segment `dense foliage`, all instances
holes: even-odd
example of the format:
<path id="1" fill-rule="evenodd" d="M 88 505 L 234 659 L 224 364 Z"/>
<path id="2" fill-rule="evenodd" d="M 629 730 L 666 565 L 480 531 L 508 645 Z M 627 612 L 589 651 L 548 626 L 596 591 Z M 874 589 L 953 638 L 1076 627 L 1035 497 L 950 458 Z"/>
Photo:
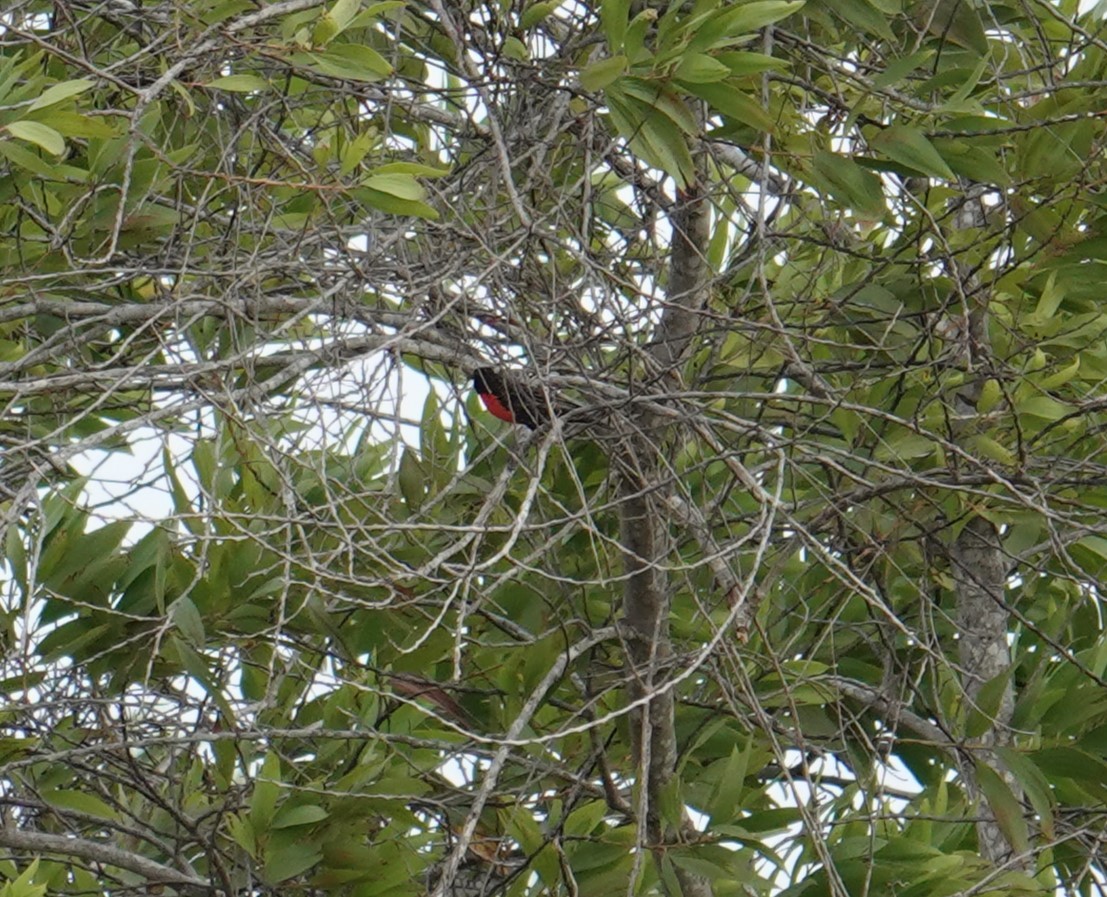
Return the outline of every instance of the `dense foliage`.
<path id="1" fill-rule="evenodd" d="M 226 894 L 789 895 L 1095 894 L 1106 877 L 1107 659 L 1099 584 L 1107 561 L 1107 342 L 1103 92 L 1107 85 L 1107 32 L 1100 12 L 1068 1 L 830 0 L 562 0 L 281 0 L 13 0 L 0 15 L 0 521 L 4 547 L 0 861 L 7 896 L 165 891 Z M 560 419 L 532 433 L 482 414 L 467 379 L 478 364 L 507 366 L 548 396 Z"/>

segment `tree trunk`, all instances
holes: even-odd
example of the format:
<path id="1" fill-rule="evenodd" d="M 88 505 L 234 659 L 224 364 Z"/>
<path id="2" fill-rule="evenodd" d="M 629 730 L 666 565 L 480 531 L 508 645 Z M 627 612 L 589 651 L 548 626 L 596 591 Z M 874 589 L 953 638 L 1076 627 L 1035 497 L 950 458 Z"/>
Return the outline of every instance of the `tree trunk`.
<path id="1" fill-rule="evenodd" d="M 983 686 L 1009 669 L 1011 658 L 1008 642 L 1008 615 L 1004 601 L 1006 570 L 1000 537 L 995 525 L 983 517 L 974 515 L 956 536 L 949 553 L 956 594 L 956 617 L 960 638 L 958 654 L 965 699 L 976 706 Z M 960 305 L 969 310 L 960 330 L 962 342 L 957 359 L 972 376 L 956 397 L 959 430 L 966 433 L 974 423 L 977 403 L 988 375 L 990 354 L 987 326 L 989 297 L 976 287 L 975 279 L 951 260 L 950 267 L 960 288 Z M 991 748 L 1009 742 L 1009 726 L 1014 706 L 1013 684 L 1009 679 L 988 730 L 980 738 L 973 758 L 976 765 L 986 764 L 1005 780 L 1018 801 L 1022 791 Z M 998 822 L 994 810 L 983 796 L 974 777 L 967 785 L 980 801 L 980 815 L 976 830 L 981 854 L 997 865 L 1010 862 L 1014 849 Z M 984 227 L 983 187 L 974 184 L 966 189 L 964 201 L 953 217 L 954 228 Z"/>
<path id="2" fill-rule="evenodd" d="M 655 414 L 644 412 L 636 422 L 639 437 L 627 440 L 621 482 L 621 522 L 624 563 L 627 574 L 623 603 L 625 621 L 630 631 L 627 648 L 630 700 L 645 702 L 631 715 L 632 745 L 640 780 L 640 806 L 644 807 L 644 832 L 659 861 L 663 856 L 664 846 L 678 840 L 683 824 L 662 817 L 662 794 L 675 773 L 677 758 L 673 691 L 656 691 L 671 675 L 672 649 L 669 622 L 671 597 L 666 567 L 672 548 L 663 496 L 664 485 L 660 443 L 665 441 L 665 428 Z M 701 251 L 707 246 L 709 213 L 697 186 L 681 193 L 671 219 L 674 233 L 666 307 L 650 354 L 663 378 L 679 375 L 679 366 L 699 325 L 707 267 Z M 710 897 L 712 890 L 708 879 L 673 866 L 684 897 Z"/>

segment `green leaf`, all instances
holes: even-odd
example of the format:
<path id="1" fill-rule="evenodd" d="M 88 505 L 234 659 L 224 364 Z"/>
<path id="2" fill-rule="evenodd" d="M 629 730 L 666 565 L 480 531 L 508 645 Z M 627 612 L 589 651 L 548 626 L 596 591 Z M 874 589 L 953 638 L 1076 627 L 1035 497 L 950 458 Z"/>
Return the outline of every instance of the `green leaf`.
<path id="1" fill-rule="evenodd" d="M 1005 695 L 1009 693 L 1012 670 L 1011 667 L 982 685 L 974 701 L 970 702 L 968 718 L 966 725 L 966 733 L 969 738 L 978 738 L 993 728 Z"/>
<path id="2" fill-rule="evenodd" d="M 82 658 L 86 648 L 91 645 L 98 654 L 103 644 L 113 644 L 118 634 L 114 625 L 110 624 L 93 625 L 88 618 L 79 618 L 61 625 L 51 631 L 37 646 L 37 652 L 44 659 L 50 661 L 63 657 Z"/>
<path id="3" fill-rule="evenodd" d="M 946 140 L 934 140 L 934 146 L 955 174 L 983 184 L 994 184 L 998 186 L 1009 186 L 1013 180 L 999 159 L 995 150 L 981 146 L 972 145 L 965 141 Z"/>
<path id="4" fill-rule="evenodd" d="M 374 173 L 365 178 L 363 183 L 368 187 L 405 200 L 414 201 L 421 201 L 427 195 L 424 187 L 412 176 L 408 174 L 396 173 L 386 174 Z"/>
<path id="5" fill-rule="evenodd" d="M 381 2 L 372 3 L 355 16 L 348 26 L 347 30 L 365 27 L 375 24 L 380 19 L 389 13 L 404 9 L 406 5 L 404 0 L 381 0 Z"/>
<path id="6" fill-rule="evenodd" d="M 35 879 L 40 875 L 40 861 L 36 857 L 16 878 L 10 874 L 6 875 L 9 880 L 0 888 L 0 897 L 44 897 L 49 888 L 49 884 L 34 884 Z M 45 880 L 49 881 L 49 875 L 44 875 Z"/>
<path id="7" fill-rule="evenodd" d="M 580 72 L 579 79 L 582 87 L 586 90 L 597 91 L 606 87 L 623 74 L 627 70 L 628 61 L 626 57 L 621 55 L 615 55 L 593 63 Z"/>
<path id="8" fill-rule="evenodd" d="M 68 585 L 83 581 L 87 575 L 115 553 L 132 528 L 130 521 L 118 520 L 87 533 L 70 533 L 70 537 L 64 548 L 64 557 L 56 559 L 52 558 L 52 552 L 48 550 L 45 557 L 49 562 L 48 573 L 45 580 L 50 586 L 61 591 Z"/>
<path id="9" fill-rule="evenodd" d="M 427 204 L 420 201 L 402 198 L 390 193 L 367 186 L 354 190 L 356 197 L 365 204 L 389 213 L 402 216 L 416 217 L 434 220 L 439 218 L 438 212 Z"/>
<path id="10" fill-rule="evenodd" d="M 255 780 L 253 792 L 250 802 L 250 822 L 254 832 L 260 834 L 268 832 L 274 817 L 274 812 L 282 787 L 280 780 L 281 773 L 279 757 L 273 752 L 269 752 Z"/>
<path id="11" fill-rule="evenodd" d="M 896 34 L 889 25 L 888 16 L 874 5 L 866 0 L 835 0 L 826 7 L 847 23 L 856 27 L 863 33 L 874 35 L 884 40 L 892 42 L 896 41 Z"/>
<path id="12" fill-rule="evenodd" d="M 227 818 L 227 828 L 233 840 L 252 858 L 257 858 L 257 843 L 253 827 L 248 818 L 242 815 L 232 815 Z"/>
<path id="13" fill-rule="evenodd" d="M 911 12 L 916 24 L 926 27 L 933 36 L 970 50 L 979 57 L 988 55 L 989 47 L 982 20 L 972 5 L 961 0 L 928 0 L 913 5 Z"/>
<path id="14" fill-rule="evenodd" d="M 674 895 L 679 895 L 684 893 L 677 876 L 673 859 L 671 855 L 671 851 L 666 851 L 661 854 L 660 873 L 662 882 L 664 886 L 663 893 Z"/>
<path id="15" fill-rule="evenodd" d="M 749 95 L 747 91 L 728 81 L 703 83 L 681 81 L 681 88 L 707 102 L 713 111 L 724 116 L 733 122 L 767 132 L 774 131 L 775 123 L 762 106 L 759 100 Z"/>
<path id="16" fill-rule="evenodd" d="M 894 86 L 932 59 L 936 53 L 935 49 L 927 48 L 900 58 L 893 59 L 886 65 L 883 71 L 872 79 L 873 86 L 880 88 Z"/>
<path id="17" fill-rule="evenodd" d="M 968 77 L 964 78 L 962 83 L 957 89 L 942 105 L 943 113 L 950 114 L 960 112 L 974 113 L 980 109 L 979 104 L 968 99 L 990 66 L 990 58 L 986 52 L 981 57 L 976 66 Z"/>
<path id="18" fill-rule="evenodd" d="M 874 454 L 880 460 L 894 462 L 928 457 L 935 451 L 936 445 L 934 440 L 922 434 L 909 431 L 899 431 L 880 443 L 877 447 Z"/>
<path id="19" fill-rule="evenodd" d="M 204 86 L 210 89 L 234 92 L 257 92 L 264 91 L 270 88 L 269 82 L 259 76 L 251 74 L 237 74 L 217 78 L 209 82 Z"/>
<path id="20" fill-rule="evenodd" d="M 1030 754 L 1030 758 L 1049 779 L 1068 778 L 1078 782 L 1100 784 L 1107 780 L 1107 765 L 1101 759 L 1081 750 L 1065 747 L 1045 748 Z"/>
<path id="21" fill-rule="evenodd" d="M 755 0 L 755 2 L 740 3 L 725 8 L 723 12 L 707 20 L 690 46 L 694 49 L 706 49 L 696 45 L 706 35 L 710 42 L 707 46 L 719 46 L 728 42 L 725 38 L 744 35 L 785 18 L 802 8 L 805 4 L 804 0 Z"/>
<path id="22" fill-rule="evenodd" d="M 189 597 L 185 595 L 177 599 L 171 606 L 170 612 L 173 622 L 176 627 L 195 648 L 202 648 L 206 640 L 206 636 L 202 618 L 195 605 Z"/>
<path id="23" fill-rule="evenodd" d="M 1086 535 L 1079 539 L 1070 549 L 1073 556 L 1085 571 L 1099 573 L 1107 563 L 1107 538 L 1095 535 Z"/>
<path id="24" fill-rule="evenodd" d="M 322 53 L 306 52 L 293 54 L 293 61 L 326 75 L 341 79 L 366 82 L 376 82 L 392 75 L 392 66 L 375 50 L 365 45 L 342 44 L 330 47 Z"/>
<path id="25" fill-rule="evenodd" d="M 6 126 L 6 130 L 13 136 L 39 146 L 48 152 L 58 156 L 65 153 L 65 141 L 61 134 L 53 128 L 40 122 L 23 120 L 10 123 Z"/>
<path id="26" fill-rule="evenodd" d="M 652 54 L 645 48 L 645 39 L 647 34 L 652 28 L 658 17 L 658 11 L 650 6 L 636 14 L 627 27 L 622 48 L 626 56 L 634 63 L 647 61 L 652 58 Z"/>
<path id="27" fill-rule="evenodd" d="M 754 811 L 741 820 L 741 828 L 747 832 L 763 834 L 780 831 L 802 820 L 802 812 L 797 808 L 783 807 L 774 809 L 758 810 Z"/>
<path id="28" fill-rule="evenodd" d="M 0 154 L 6 158 L 13 164 L 25 170 L 44 178 L 53 179 L 57 177 L 57 172 L 54 166 L 47 162 L 38 155 L 17 142 L 9 140 L 0 140 Z"/>
<path id="29" fill-rule="evenodd" d="M 117 131 L 104 118 L 94 118 L 66 109 L 52 107 L 34 115 L 29 120 L 41 121 L 59 132 L 64 137 L 93 137 L 103 139 L 110 139 L 116 135 Z"/>
<path id="30" fill-rule="evenodd" d="M 695 167 L 689 150 L 682 133 L 670 119 L 656 108 L 650 108 L 635 98 L 625 96 L 619 88 L 623 81 L 609 88 L 607 95 L 611 117 L 620 133 L 637 153 L 650 164 L 665 171 L 677 181 L 679 186 L 685 187 L 695 179 Z"/>
<path id="31" fill-rule="evenodd" d="M 1036 386 L 1040 389 L 1046 391 L 1058 389 L 1071 381 L 1078 375 L 1081 365 L 1081 357 L 1077 354 L 1069 364 L 1051 374 L 1036 381 Z"/>
<path id="32" fill-rule="evenodd" d="M 791 64 L 786 60 L 755 52 L 737 51 L 732 51 L 719 52 L 714 58 L 728 67 L 734 76 L 741 77 L 762 73 L 766 71 L 784 69 Z"/>
<path id="33" fill-rule="evenodd" d="M 446 176 L 450 173 L 450 169 L 434 167 L 420 163 L 399 161 L 385 164 L 374 168 L 372 175 L 395 174 L 404 174 L 430 178 L 437 178 Z"/>
<path id="34" fill-rule="evenodd" d="M 29 110 L 32 111 L 54 105 L 86 91 L 95 85 L 95 81 L 88 79 L 75 79 L 56 84 L 47 89 L 30 105 Z"/>
<path id="35" fill-rule="evenodd" d="M 170 485 L 170 491 L 172 496 L 175 513 L 193 535 L 201 535 L 204 529 L 202 521 L 198 520 L 188 495 L 176 473 L 176 461 L 167 448 L 162 451 L 162 466 Z"/>
<path id="36" fill-rule="evenodd" d="M 1052 272 L 1047 279 L 1033 313 L 1027 316 L 1026 322 L 1033 326 L 1043 326 L 1053 318 L 1065 297 L 1065 289 L 1058 284 L 1056 272 Z"/>
<path id="37" fill-rule="evenodd" d="M 22 531 L 16 526 L 10 524 L 5 535 L 6 551 L 6 557 L 9 569 L 19 589 L 25 596 L 29 587 L 28 576 L 27 549 Z"/>
<path id="38" fill-rule="evenodd" d="M 880 180 L 877 176 L 863 169 L 853 160 L 843 156 L 819 150 L 815 155 L 812 166 L 817 180 L 822 182 L 833 196 L 847 206 L 853 208 L 866 218 L 881 219 L 886 211 L 885 201 Z"/>
<path id="39" fill-rule="evenodd" d="M 1019 414 L 1042 419 L 1051 422 L 1055 422 L 1073 413 L 1075 409 L 1049 396 L 1043 395 L 1036 395 L 1025 399 L 1016 399 L 1015 406 Z"/>
<path id="40" fill-rule="evenodd" d="M 88 792 L 64 789 L 53 789 L 42 792 L 42 798 L 48 804 L 59 809 L 75 811 L 96 817 L 111 820 L 118 820 L 120 816 L 119 812 L 99 797 Z"/>
<path id="41" fill-rule="evenodd" d="M 321 847 L 314 843 L 292 843 L 275 850 L 267 851 L 263 875 L 270 884 L 276 884 L 302 874 L 317 864 L 324 857 Z"/>
<path id="42" fill-rule="evenodd" d="M 569 814 L 564 823 L 563 828 L 567 836 L 586 836 L 594 834 L 601 829 L 607 807 L 605 802 L 597 800 L 584 803 L 577 807 Z"/>
<path id="43" fill-rule="evenodd" d="M 528 61 L 530 58 L 530 53 L 525 43 L 513 35 L 509 35 L 503 43 L 503 55 L 507 58 L 522 61 Z"/>
<path id="44" fill-rule="evenodd" d="M 349 26 L 358 12 L 361 5 L 361 0 L 336 0 L 335 5 L 319 19 L 312 33 L 312 42 L 318 46 L 325 46 Z"/>
<path id="45" fill-rule="evenodd" d="M 926 137 L 918 129 L 903 125 L 891 125 L 881 131 L 867 142 L 872 149 L 920 174 L 936 178 L 953 179 L 954 174 L 946 162 Z"/>
<path id="46" fill-rule="evenodd" d="M 415 512 L 421 507 L 424 496 L 424 478 L 421 461 L 414 450 L 406 446 L 401 456 L 398 473 L 398 482 L 401 494 L 409 510 Z"/>
<path id="47" fill-rule="evenodd" d="M 731 68 L 707 54 L 699 53 L 691 53 L 685 55 L 676 69 L 673 76 L 680 81 L 695 83 L 705 83 L 719 81 L 731 76 Z"/>
<path id="48" fill-rule="evenodd" d="M 619 82 L 618 86 L 622 95 L 640 103 L 642 106 L 659 111 L 665 115 L 686 134 L 696 136 L 700 130 L 699 125 L 681 98 L 671 91 L 657 84 L 636 78 L 626 78 Z"/>
<path id="49" fill-rule="evenodd" d="M 1056 799 L 1049 782 L 1038 767 L 1022 752 L 1013 748 L 996 747 L 997 753 L 1008 770 L 1016 777 L 1034 809 L 1044 834 L 1050 838 L 1054 837 L 1054 812 L 1056 805 Z"/>
<path id="50" fill-rule="evenodd" d="M 600 18 L 606 37 L 608 45 L 614 54 L 623 49 L 623 43 L 628 25 L 631 0 L 602 0 L 600 7 Z"/>
<path id="51" fill-rule="evenodd" d="M 315 824 L 329 817 L 329 812 L 319 805 L 300 805 L 292 807 L 282 807 L 275 815 L 270 826 L 272 830 Z"/>
<path id="52" fill-rule="evenodd" d="M 1017 454 L 992 437 L 985 434 L 974 434 L 966 439 L 966 446 L 971 452 L 984 459 L 994 461 L 1005 466 L 1012 467 L 1017 463 Z"/>
<path id="53" fill-rule="evenodd" d="M 1015 853 L 1025 853 L 1029 848 L 1029 833 L 1020 801 L 1016 798 L 1008 784 L 990 767 L 983 763 L 977 763 L 975 770 L 978 784 L 986 799 L 996 821 Z"/>
<path id="54" fill-rule="evenodd" d="M 544 20 L 561 6 L 561 0 L 542 0 L 527 7 L 520 18 L 520 28 L 524 31 L 529 30 Z"/>
<path id="55" fill-rule="evenodd" d="M 744 748 L 733 747 L 721 770 L 717 785 L 705 810 L 713 821 L 729 822 L 739 817 L 742 796 L 745 790 L 745 777 L 753 741 L 749 741 Z"/>

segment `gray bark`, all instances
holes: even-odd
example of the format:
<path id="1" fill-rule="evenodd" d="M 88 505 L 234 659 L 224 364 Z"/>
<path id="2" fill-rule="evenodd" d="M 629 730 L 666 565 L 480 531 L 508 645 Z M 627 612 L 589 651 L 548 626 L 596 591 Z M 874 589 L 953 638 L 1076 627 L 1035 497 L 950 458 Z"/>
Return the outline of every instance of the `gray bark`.
<path id="1" fill-rule="evenodd" d="M 984 684 L 1007 672 L 1012 662 L 1008 642 L 1008 613 L 1004 604 L 1006 573 L 999 534 L 994 524 L 978 516 L 971 519 L 954 542 L 951 553 L 951 565 L 956 591 L 956 616 L 960 639 L 958 653 L 964 692 L 967 700 L 975 706 Z M 1021 798 L 1021 789 L 991 748 L 1010 743 L 1010 724 L 1015 702 L 1013 683 L 1008 679 L 990 728 L 981 735 L 973 753 L 975 762 L 989 765 L 1004 779 L 1017 798 Z M 1014 850 L 991 809 L 981 796 L 981 812 L 976 826 L 981 855 L 997 864 L 1010 863 Z"/>
<path id="2" fill-rule="evenodd" d="M 630 697 L 637 701 L 653 695 L 631 718 L 632 744 L 643 790 L 646 836 L 658 849 L 679 839 L 682 829 L 661 817 L 661 795 L 675 773 L 677 758 L 673 691 L 657 692 L 656 688 L 671 672 L 672 648 L 669 623 L 670 587 L 665 568 L 672 548 L 660 461 L 666 436 L 662 418 L 647 410 L 636 421 L 639 437 L 627 439 L 622 450 L 634 456 L 623 459 L 621 517 L 624 563 L 627 575 L 623 599 L 624 616 L 629 632 L 627 655 L 630 662 Z M 674 232 L 667 293 L 668 301 L 651 349 L 651 358 L 664 381 L 679 375 L 679 363 L 686 354 L 698 328 L 704 299 L 707 267 L 702 253 L 708 242 L 709 212 L 698 187 L 681 194 L 671 219 Z M 684 897 L 712 897 L 710 880 L 676 867 L 675 873 Z"/>
<path id="3" fill-rule="evenodd" d="M 1006 567 L 997 526 L 981 516 L 973 516 L 958 534 L 950 548 L 950 560 L 955 587 L 956 617 L 960 639 L 958 651 L 964 695 L 969 703 L 976 704 L 984 684 L 1007 671 L 1012 662 L 1008 642 L 1008 613 L 1004 602 Z M 987 326 L 988 297 L 951 259 L 949 266 L 960 291 L 958 298 L 966 319 L 956 360 L 973 375 L 956 397 L 960 430 L 971 428 L 977 402 L 987 378 L 989 351 Z M 1022 791 L 991 748 L 1008 742 L 1015 697 L 1012 682 L 1008 681 L 990 728 L 980 738 L 973 755 L 975 763 L 991 766 L 1008 784 L 1018 800 Z M 981 855 L 998 865 L 1010 862 L 1015 851 L 971 775 L 967 787 L 980 798 L 981 809 L 976 828 Z M 965 191 L 964 199 L 953 220 L 956 228 L 983 227 L 985 223 L 983 200 L 984 186 L 971 184 Z"/>
<path id="4" fill-rule="evenodd" d="M 108 844 L 60 835 L 26 831 L 8 827 L 0 828 L 0 846 L 7 848 L 35 853 L 46 853 L 81 859 L 94 864 L 100 864 L 128 871 L 144 879 L 148 886 L 162 885 L 174 887 L 179 893 L 194 894 L 208 894 L 220 890 L 206 880 L 177 870 L 141 856 Z"/>

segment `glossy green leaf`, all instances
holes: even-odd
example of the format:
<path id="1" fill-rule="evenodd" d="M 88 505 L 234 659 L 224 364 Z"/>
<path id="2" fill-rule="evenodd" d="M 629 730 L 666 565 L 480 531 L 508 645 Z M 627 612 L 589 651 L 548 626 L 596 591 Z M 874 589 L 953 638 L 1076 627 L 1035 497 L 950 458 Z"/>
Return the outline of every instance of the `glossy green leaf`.
<path id="1" fill-rule="evenodd" d="M 674 78 L 686 82 L 699 83 L 719 81 L 731 76 L 731 69 L 725 64 L 706 54 L 700 53 L 692 53 L 684 56 L 674 72 Z"/>
<path id="2" fill-rule="evenodd" d="M 978 784 L 998 825 L 1015 851 L 1024 852 L 1029 848 L 1029 832 L 1020 802 L 1015 796 L 1007 782 L 989 766 L 979 763 L 975 770 Z"/>
<path id="3" fill-rule="evenodd" d="M 117 821 L 121 818 L 118 810 L 96 795 L 83 791 L 68 789 L 51 789 L 41 793 L 44 801 L 51 806 L 63 810 L 70 810 L 107 820 Z"/>
<path id="4" fill-rule="evenodd" d="M 34 144 L 52 154 L 60 156 L 65 152 L 65 141 L 59 132 L 45 124 L 35 121 L 24 120 L 8 123 L 4 129 L 12 136 Z"/>
<path id="5" fill-rule="evenodd" d="M 57 174 L 55 167 L 35 153 L 19 143 L 11 140 L 0 139 L 0 155 L 7 159 L 13 164 L 26 171 L 44 178 L 53 179 Z"/>
<path id="6" fill-rule="evenodd" d="M 681 82 L 681 86 L 689 93 L 707 102 L 712 111 L 722 115 L 739 124 L 770 132 L 774 130 L 775 124 L 758 100 L 742 89 L 729 82 L 699 83 L 694 82 Z"/>
<path id="7" fill-rule="evenodd" d="M 203 621 L 194 603 L 187 596 L 183 596 L 172 603 L 171 614 L 174 624 L 194 647 L 201 648 L 206 640 Z"/>
<path id="8" fill-rule="evenodd" d="M 1005 696 L 1012 694 L 1011 677 L 1012 671 L 1008 670 L 994 677 L 982 685 L 974 701 L 969 702 L 969 716 L 966 726 L 966 734 L 971 738 L 978 738 L 995 727 L 998 715 Z"/>
<path id="9" fill-rule="evenodd" d="M 270 828 L 275 829 L 289 828 L 316 824 L 328 818 L 330 814 L 322 806 L 309 804 L 302 804 L 287 808 L 282 807 L 273 818 Z"/>
<path id="10" fill-rule="evenodd" d="M 562 0 L 539 0 L 539 2 L 532 2 L 524 10 L 520 18 L 520 28 L 525 31 L 529 30 L 540 23 L 557 10 L 561 6 Z"/>
<path id="11" fill-rule="evenodd" d="M 757 74 L 767 71 L 787 68 L 789 64 L 788 60 L 750 51 L 724 51 L 713 55 L 716 60 L 727 66 L 732 75 L 740 77 Z"/>
<path id="12" fill-rule="evenodd" d="M 318 20 L 312 34 L 313 43 L 319 47 L 329 43 L 349 26 L 358 12 L 363 0 L 336 0 L 332 7 Z"/>
<path id="13" fill-rule="evenodd" d="M 864 170 L 851 159 L 838 155 L 819 151 L 813 159 L 813 169 L 817 179 L 823 183 L 836 199 L 866 217 L 882 218 L 885 211 L 885 202 L 880 180 L 873 174 Z"/>
<path id="14" fill-rule="evenodd" d="M 892 125 L 885 128 L 869 139 L 869 144 L 874 150 L 920 174 L 932 177 L 952 179 L 954 175 L 949 166 L 932 144 L 918 129 L 904 125 Z"/>
<path id="15" fill-rule="evenodd" d="M 1022 751 L 1006 747 L 999 747 L 996 752 L 1008 770 L 1014 775 L 1033 806 L 1043 830 L 1049 837 L 1053 837 L 1055 822 L 1054 816 L 1056 804 L 1056 800 L 1048 781 L 1039 768 L 1027 758 Z"/>
<path id="16" fill-rule="evenodd" d="M 450 174 L 450 170 L 442 168 L 415 162 L 391 162 L 373 168 L 373 175 L 390 175 L 399 174 L 430 178 L 441 178 Z"/>
<path id="17" fill-rule="evenodd" d="M 293 843 L 283 846 L 278 850 L 272 850 L 267 853 L 263 874 L 267 882 L 277 884 L 300 875 L 315 866 L 324 857 L 320 845 L 310 842 L 308 843 Z"/>
<path id="18" fill-rule="evenodd" d="M 663 86 L 635 78 L 625 78 L 618 83 L 619 95 L 640 107 L 645 115 L 650 114 L 645 110 L 656 110 L 664 115 L 688 135 L 695 135 L 699 133 L 699 124 L 680 97 Z"/>
<path id="19" fill-rule="evenodd" d="M 295 54 L 294 60 L 325 75 L 340 79 L 346 79 L 361 82 L 375 82 L 392 75 L 392 67 L 377 51 L 368 46 L 349 44 L 335 44 L 320 52 Z"/>
<path id="20" fill-rule="evenodd" d="M 626 71 L 628 62 L 625 56 L 618 55 L 605 58 L 591 64 L 580 73 L 580 82 L 583 89 L 594 91 L 603 89 L 614 81 Z"/>
<path id="21" fill-rule="evenodd" d="M 425 190 L 412 175 L 400 173 L 378 174 L 369 175 L 363 182 L 367 187 L 405 200 L 416 201 L 422 200 L 426 194 Z"/>
<path id="22" fill-rule="evenodd" d="M 623 48 L 623 39 L 629 23 L 631 0 L 601 0 L 599 8 L 600 17 L 606 36 L 608 45 L 613 53 L 618 53 Z"/>
<path id="23" fill-rule="evenodd" d="M 84 78 L 62 82 L 51 86 L 38 97 L 29 107 L 30 111 L 51 106 L 84 93 L 95 85 L 95 81 Z"/>
<path id="24" fill-rule="evenodd" d="M 398 477 L 400 491 L 409 509 L 415 512 L 421 506 L 424 496 L 424 477 L 420 460 L 414 451 L 406 447 L 401 456 Z"/>
<path id="25" fill-rule="evenodd" d="M 439 218 L 439 213 L 432 207 L 421 201 L 404 198 L 387 191 L 376 189 L 370 186 L 366 186 L 357 190 L 355 194 L 360 201 L 369 206 L 395 215 L 422 218 L 433 220 Z"/>
<path id="26" fill-rule="evenodd" d="M 207 88 L 235 92 L 258 92 L 267 90 L 270 86 L 267 81 L 259 76 L 250 74 L 238 74 L 220 77 L 206 84 Z"/>
<path id="27" fill-rule="evenodd" d="M 620 133 L 649 163 L 661 169 L 677 180 L 679 185 L 685 186 L 694 180 L 694 164 L 683 133 L 661 109 L 648 107 L 633 97 L 627 97 L 614 85 L 607 91 L 611 116 Z"/>
<path id="28" fill-rule="evenodd" d="M 273 753 L 269 753 L 255 778 L 252 796 L 250 800 L 250 810 L 249 821 L 254 831 L 260 834 L 268 831 L 273 820 L 276 807 L 281 791 L 279 758 Z"/>
<path id="29" fill-rule="evenodd" d="M 804 0 L 755 0 L 730 6 L 707 22 L 702 31 L 708 31 L 717 46 L 723 38 L 746 34 L 783 19 L 800 10 L 804 5 Z"/>

